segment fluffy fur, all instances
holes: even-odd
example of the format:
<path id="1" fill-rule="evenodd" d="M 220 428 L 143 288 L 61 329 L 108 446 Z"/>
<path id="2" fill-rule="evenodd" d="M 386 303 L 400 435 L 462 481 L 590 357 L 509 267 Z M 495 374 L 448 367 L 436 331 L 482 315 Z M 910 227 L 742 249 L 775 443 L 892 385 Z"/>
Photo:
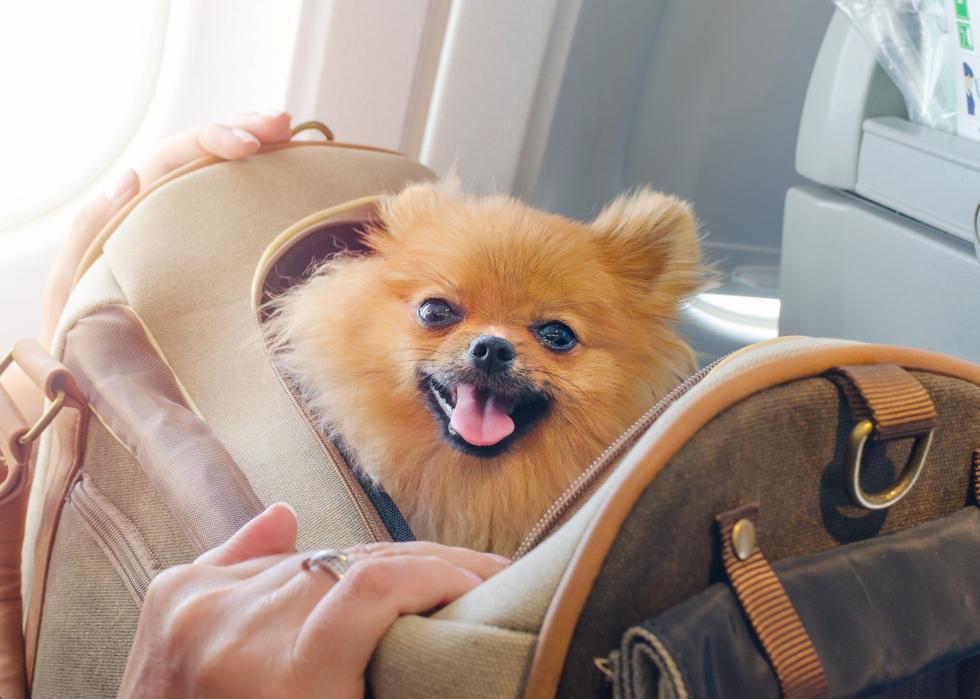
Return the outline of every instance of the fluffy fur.
<path id="1" fill-rule="evenodd" d="M 671 328 L 681 302 L 704 284 L 696 222 L 686 202 L 647 189 L 616 199 L 589 224 L 534 210 L 511 198 L 469 198 L 453 182 L 412 185 L 383 204 L 380 224 L 367 235 L 372 254 L 338 258 L 326 263 L 306 282 L 276 300 L 267 330 L 282 369 L 299 387 L 311 411 L 326 432 L 340 439 L 362 470 L 390 494 L 419 538 L 510 555 L 543 512 L 602 449 L 695 367 L 691 350 Z M 490 458 L 463 454 L 448 445 L 420 387 L 420 376 L 463 368 L 470 343 L 479 335 L 505 336 L 517 350 L 512 372 L 550 397 L 548 413 L 504 453 Z M 431 298 L 447 299 L 464 313 L 461 322 L 440 330 L 423 327 L 416 315 L 420 304 Z M 576 333 L 580 343 L 565 354 L 545 348 L 530 328 L 553 319 L 563 321 Z"/>

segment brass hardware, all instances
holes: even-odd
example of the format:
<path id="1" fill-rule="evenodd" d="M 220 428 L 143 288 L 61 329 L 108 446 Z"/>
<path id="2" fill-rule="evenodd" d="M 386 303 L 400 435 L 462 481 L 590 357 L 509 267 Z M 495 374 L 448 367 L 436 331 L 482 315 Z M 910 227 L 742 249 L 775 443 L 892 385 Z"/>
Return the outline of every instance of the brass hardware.
<path id="1" fill-rule="evenodd" d="M 610 658 L 605 658 L 595 657 L 593 660 L 594 665 L 607 679 L 611 681 L 615 679 L 615 674 L 610 665 Z"/>
<path id="2" fill-rule="evenodd" d="M 46 411 L 33 427 L 18 439 L 18 443 L 25 445 L 29 444 L 38 438 L 54 419 L 62 408 L 65 402 L 66 395 L 64 391 L 59 391 L 49 407 Z"/>
<path id="3" fill-rule="evenodd" d="M 756 549 L 757 545 L 757 537 L 755 525 L 750 519 L 745 518 L 736 522 L 732 530 L 732 542 L 734 551 L 737 558 L 741 561 L 747 560 Z"/>
<path id="4" fill-rule="evenodd" d="M 304 131 L 313 130 L 317 131 L 323 135 L 327 141 L 335 141 L 334 135 L 331 129 L 321 122 L 312 120 L 310 121 L 306 121 L 296 125 L 292 129 L 292 137 L 295 137 Z"/>
<path id="5" fill-rule="evenodd" d="M 865 419 L 858 423 L 853 429 L 845 449 L 844 464 L 844 478 L 847 491 L 853 502 L 859 506 L 869 510 L 879 510 L 888 508 L 900 501 L 911 490 L 921 473 L 933 439 L 933 431 L 916 437 L 907 463 L 905 467 L 893 485 L 883 492 L 872 494 L 865 492 L 860 483 L 861 461 L 865 444 L 875 429 L 873 420 Z"/>
<path id="6" fill-rule="evenodd" d="M 66 393 L 63 391 L 59 391 L 49 407 L 38 421 L 24 434 L 17 439 L 18 443 L 22 445 L 27 445 L 36 440 L 51 423 L 63 407 L 66 399 Z M 0 375 L 13 364 L 13 349 L 4 356 L 0 363 Z"/>

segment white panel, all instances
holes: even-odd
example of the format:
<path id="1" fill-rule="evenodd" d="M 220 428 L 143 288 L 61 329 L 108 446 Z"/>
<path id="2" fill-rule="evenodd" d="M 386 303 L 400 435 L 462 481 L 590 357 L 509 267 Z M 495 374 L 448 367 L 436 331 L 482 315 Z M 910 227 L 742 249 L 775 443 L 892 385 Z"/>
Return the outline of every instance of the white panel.
<path id="1" fill-rule="evenodd" d="M 787 2 L 783 0 L 756 0 L 752 2 L 665 2 L 651 42 L 647 68 L 625 150 L 624 173 L 627 184 L 649 183 L 692 200 L 710 235 L 706 243 L 709 250 L 714 242 L 779 250 L 783 199 L 786 189 L 800 180 L 795 174 L 793 150 L 808 80 L 832 10 L 830 2 Z M 720 261 L 732 260 L 727 251 L 712 257 Z M 756 263 L 765 264 L 771 260 L 760 254 Z"/>
<path id="2" fill-rule="evenodd" d="M 976 220 L 980 199 L 980 143 L 951 134 L 893 117 L 881 117 L 865 121 L 855 191 L 863 197 L 962 238 L 972 244 L 976 238 Z"/>
<path id="3" fill-rule="evenodd" d="M 514 195 L 528 200 L 532 198 L 537 185 L 558 99 L 559 94 L 583 0 L 563 0 L 558 6 L 541 69 L 524 136 L 522 153 L 516 167 L 515 178 L 511 190 Z"/>
<path id="4" fill-rule="evenodd" d="M 971 245 L 848 194 L 813 185 L 791 189 L 787 194 L 781 272 L 781 302 L 780 333 L 849 338 L 869 342 L 907 345 L 939 351 L 980 362 L 980 272 Z"/>
<path id="5" fill-rule="evenodd" d="M 149 123 L 143 135 L 145 147 L 150 148 L 161 138 L 180 129 L 212 121 L 225 121 L 247 111 L 280 109 L 284 107 L 301 4 L 301 0 L 282 0 L 273 4 L 254 0 L 212 0 L 205 2 L 190 0 L 173 0 L 163 68 Z"/>
<path id="6" fill-rule="evenodd" d="M 795 162 L 798 173 L 820 184 L 853 191 L 857 177 L 858 157 L 862 139 L 862 125 L 868 117 L 886 115 L 905 116 L 905 108 L 898 90 L 879 66 L 873 52 L 846 16 L 838 10 L 833 16 L 824 38 L 809 82 L 800 123 Z"/>
<path id="7" fill-rule="evenodd" d="M 552 27 L 559 12 L 575 12 L 578 7 L 560 7 L 558 0 L 542 0 L 530 3 L 519 0 L 456 0 L 451 12 L 421 152 L 422 161 L 444 174 L 455 168 L 469 190 L 478 192 L 513 191 L 542 69 L 546 64 Z"/>
<path id="8" fill-rule="evenodd" d="M 626 188 L 623 178 L 623 158 L 635 106 L 663 3 L 658 0 L 609 0 L 583 4 L 570 50 L 545 153 L 533 200 L 537 206 L 578 218 L 587 218 L 597 213 L 600 207 Z"/>
<path id="9" fill-rule="evenodd" d="M 412 92 L 430 10 L 437 0 L 412 0 L 397 3 L 384 0 L 362 0 L 353 3 L 341 0 L 333 2 L 307 2 L 304 7 L 296 53 L 294 82 L 290 90 L 289 107 L 298 118 L 316 118 L 329 124 L 339 140 L 364 143 L 395 149 L 400 149 L 405 136 L 404 129 L 412 107 Z"/>
<path id="10" fill-rule="evenodd" d="M 833 9 L 832 3 L 759 0 L 750 3 L 649 0 L 609 0 L 583 3 L 534 200 L 536 204 L 573 217 L 588 217 L 625 188 L 648 184 L 692 200 L 708 234 L 705 245 L 711 259 L 724 274 L 723 291 L 741 295 L 775 294 L 783 196 L 787 188 L 801 180 L 794 172 L 793 152 L 805 91 L 817 51 Z"/>

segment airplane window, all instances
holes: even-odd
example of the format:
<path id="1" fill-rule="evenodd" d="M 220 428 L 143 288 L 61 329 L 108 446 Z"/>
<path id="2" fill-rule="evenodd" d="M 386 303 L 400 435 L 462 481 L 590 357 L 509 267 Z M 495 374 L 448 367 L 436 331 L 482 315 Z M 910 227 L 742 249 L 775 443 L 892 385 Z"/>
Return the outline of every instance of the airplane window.
<path id="1" fill-rule="evenodd" d="M 152 98 L 159 68 L 169 8 L 168 0 L 92 0 L 81 4 L 46 1 L 7 3 L 0 9 L 0 65 L 4 65 L 2 89 L 3 112 L 0 123 L 0 231 L 28 221 L 65 202 L 104 173 L 132 137 Z"/>

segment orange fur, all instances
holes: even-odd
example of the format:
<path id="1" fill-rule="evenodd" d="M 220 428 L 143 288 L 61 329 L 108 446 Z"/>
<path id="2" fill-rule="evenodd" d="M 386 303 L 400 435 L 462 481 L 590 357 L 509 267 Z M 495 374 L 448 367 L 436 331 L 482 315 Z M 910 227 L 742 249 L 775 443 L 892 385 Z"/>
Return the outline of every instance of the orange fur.
<path id="1" fill-rule="evenodd" d="M 301 388 L 305 401 L 325 429 L 340 437 L 363 470 L 390 494 L 419 538 L 509 555 L 550 504 L 608 443 L 694 368 L 692 351 L 672 329 L 681 301 L 700 290 L 704 282 L 696 223 L 687 203 L 646 189 L 617 199 L 589 224 L 534 210 L 510 198 L 469 198 L 451 183 L 413 185 L 384 203 L 381 225 L 367 237 L 374 254 L 329 261 L 309 280 L 280 298 L 267 328 L 282 368 Z M 473 338 L 486 334 L 504 336 L 516 347 L 515 368 L 552 396 L 550 413 L 503 454 L 489 459 L 461 454 L 444 443 L 435 420 L 421 400 L 418 370 L 462 361 Z M 459 324 L 438 331 L 422 327 L 415 316 L 420 302 L 433 297 L 448 299 L 466 314 Z M 557 319 L 572 327 L 581 342 L 566 354 L 547 350 L 532 333 L 530 325 Z"/>

